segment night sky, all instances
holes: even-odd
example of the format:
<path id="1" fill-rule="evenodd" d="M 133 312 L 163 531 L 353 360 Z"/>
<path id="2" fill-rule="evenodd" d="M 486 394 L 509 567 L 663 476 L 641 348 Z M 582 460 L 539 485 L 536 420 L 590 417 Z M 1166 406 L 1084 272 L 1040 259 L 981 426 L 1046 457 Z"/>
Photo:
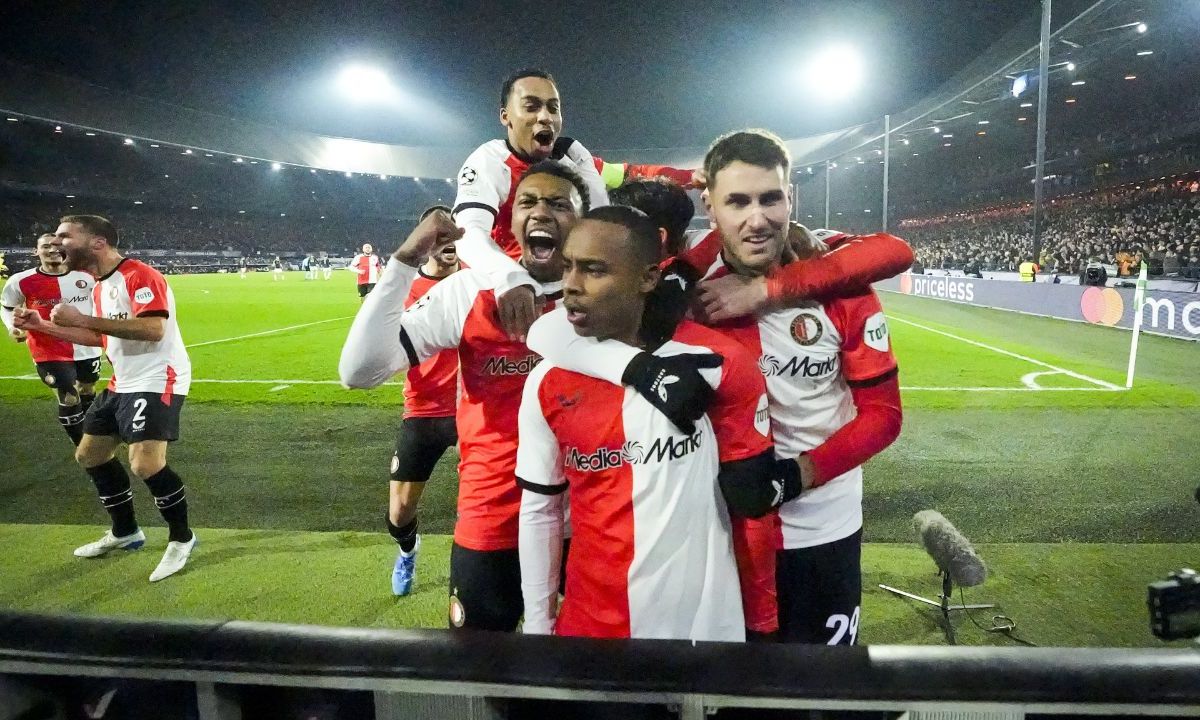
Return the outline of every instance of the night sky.
<path id="1" fill-rule="evenodd" d="M 765 126 L 789 138 L 826 131 L 905 109 L 950 77 L 1017 22 L 1040 11 L 1038 0 L 883 0 L 790 2 L 677 0 L 536 3 L 523 1 L 453 2 L 354 1 L 184 2 L 137 0 L 70 2 L 7 0 L 0 9 L 0 56 L 31 66 L 170 103 L 320 133 L 402 144 L 464 147 L 501 134 L 497 118 L 500 82 L 518 67 L 544 67 L 556 76 L 563 99 L 566 133 L 597 149 L 706 145 L 716 134 L 740 127 Z M 809 52 L 835 39 L 850 42 L 864 54 L 869 76 L 857 100 L 830 107 L 807 95 L 796 75 Z M 334 93 L 331 79 L 347 61 L 382 65 L 410 98 L 399 109 L 385 111 L 349 104 Z M 1056 0 L 1056 26 L 1087 6 L 1085 0 Z"/>

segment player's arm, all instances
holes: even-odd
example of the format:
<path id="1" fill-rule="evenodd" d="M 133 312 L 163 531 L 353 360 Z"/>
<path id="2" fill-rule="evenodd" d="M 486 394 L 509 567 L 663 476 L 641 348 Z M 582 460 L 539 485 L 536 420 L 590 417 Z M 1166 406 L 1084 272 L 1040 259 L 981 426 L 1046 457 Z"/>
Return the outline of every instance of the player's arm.
<path id="1" fill-rule="evenodd" d="M 426 296 L 405 311 L 405 302 L 422 263 L 438 248 L 457 239 L 462 233 L 444 213 L 436 212 L 431 214 L 416 227 L 394 255 L 396 262 L 389 263 L 382 273 L 375 289 L 367 296 L 353 322 L 339 360 L 339 374 L 342 384 L 349 388 L 371 388 L 379 386 L 396 374 L 416 366 L 439 351 L 457 346 L 461 338 L 463 324 L 477 293 L 465 281 L 467 274 L 458 272 L 451 278 L 434 286 Z"/>
<path id="2" fill-rule="evenodd" d="M 457 192 L 453 212 L 456 223 L 464 232 L 462 240 L 455 245 L 459 257 L 470 267 L 486 274 L 496 289 L 498 296 L 515 287 L 522 285 L 535 287 L 535 283 L 521 265 L 498 247 L 491 234 L 500 207 L 506 199 L 507 190 L 502 188 L 504 178 L 508 177 L 509 170 L 488 153 L 487 147 L 483 146 L 474 151 L 465 161 L 458 175 Z M 511 178 L 514 183 L 519 179 Z"/>
<path id="3" fill-rule="evenodd" d="M 714 322 L 766 312 L 776 308 L 791 307 L 814 298 L 845 297 L 869 288 L 872 283 L 892 277 L 908 269 L 913 264 L 912 248 L 900 238 L 884 233 L 856 236 L 820 230 L 814 232 L 793 224 L 792 241 L 804 245 L 829 244 L 828 251 L 790 262 L 763 277 L 749 278 L 733 275 L 702 283 L 699 298 L 707 317 Z"/>
<path id="4" fill-rule="evenodd" d="M 122 320 L 95 317 L 80 313 L 77 309 L 65 304 L 59 304 L 51 311 L 51 319 L 54 324 L 69 330 L 76 329 L 97 335 L 105 335 L 128 340 L 158 342 L 165 336 L 165 311 L 160 315 L 156 314 L 130 318 Z M 89 342 L 71 341 L 80 344 L 94 344 Z"/>
<path id="5" fill-rule="evenodd" d="M 540 384 L 550 364 L 544 363 L 527 378 L 519 412 L 519 443 L 516 470 L 517 481 L 522 489 L 522 499 L 519 517 L 519 555 L 524 612 L 523 632 L 530 634 L 550 634 L 554 632 L 565 521 L 566 489 L 558 443 L 544 416 L 539 395 Z"/>
<path id="6" fill-rule="evenodd" d="M 24 332 L 37 332 L 79 345 L 94 346 L 98 347 L 102 345 L 101 335 L 94 331 L 82 328 L 62 326 L 43 318 L 36 310 L 20 307 L 13 309 L 15 328 Z"/>
<path id="7" fill-rule="evenodd" d="M 579 141 L 561 137 L 558 142 L 569 143 L 563 158 L 572 164 L 583 180 L 588 190 L 589 196 L 589 207 L 594 209 L 609 204 L 606 184 L 597 168 L 595 160 L 590 152 Z"/>
<path id="8" fill-rule="evenodd" d="M 557 366 L 615 384 L 632 386 L 656 408 L 662 412 L 681 430 L 690 435 L 694 432 L 694 423 L 704 412 L 713 394 L 712 386 L 700 375 L 699 369 L 719 366 L 722 358 L 715 354 L 689 354 L 666 357 L 660 357 L 615 340 L 598 340 L 577 335 L 567 319 L 565 310 L 559 308 L 540 317 L 531 327 L 527 340 L 528 347 Z"/>
<path id="9" fill-rule="evenodd" d="M 14 310 L 25 305 L 25 297 L 15 278 L 9 278 L 0 291 L 0 318 L 11 337 L 19 342 L 24 340 L 24 331 L 16 328 L 14 324 L 15 318 Z"/>
<path id="10" fill-rule="evenodd" d="M 878 299 L 873 292 L 869 291 L 862 296 L 835 304 L 832 308 L 843 335 L 841 355 L 842 371 L 849 386 L 857 412 L 854 418 L 819 445 L 797 459 L 805 487 L 817 487 L 864 463 L 890 445 L 900 434 L 902 423 L 901 399 L 896 361 L 891 351 L 888 330 Z"/>

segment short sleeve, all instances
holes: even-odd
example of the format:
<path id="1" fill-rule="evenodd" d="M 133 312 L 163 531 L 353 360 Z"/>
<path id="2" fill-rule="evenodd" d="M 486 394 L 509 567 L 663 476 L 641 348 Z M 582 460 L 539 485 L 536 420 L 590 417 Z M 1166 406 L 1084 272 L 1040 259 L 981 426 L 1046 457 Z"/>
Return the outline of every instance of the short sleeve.
<path id="1" fill-rule="evenodd" d="M 148 266 L 139 266 L 136 270 L 125 276 L 126 284 L 130 297 L 132 316 L 137 317 L 169 317 L 168 290 L 165 279 L 159 272 Z"/>
<path id="2" fill-rule="evenodd" d="M 869 290 L 859 295 L 832 301 L 825 307 L 842 336 L 841 357 L 844 376 L 850 385 L 870 385 L 886 378 L 896 371 L 897 364 L 890 346 L 890 334 L 881 304 L 874 292 Z"/>
<path id="3" fill-rule="evenodd" d="M 493 215 L 497 214 L 501 205 L 507 197 L 507 192 L 502 189 L 507 186 L 509 179 L 509 169 L 496 159 L 486 144 L 470 154 L 462 166 L 457 177 L 457 193 L 453 213 L 470 208 L 478 208 L 490 211 Z"/>
<path id="4" fill-rule="evenodd" d="M 24 305 L 25 297 L 20 289 L 18 278 L 15 276 L 8 279 L 0 293 L 0 305 L 12 309 Z"/>
<path id="5" fill-rule="evenodd" d="M 524 386 L 518 418 L 518 432 L 519 442 L 517 450 L 516 476 L 523 489 L 543 494 L 556 494 L 566 489 L 566 480 L 562 469 L 561 456 L 557 440 L 545 417 L 541 400 L 541 387 L 547 373 L 553 367 L 544 360 L 529 376 Z"/>

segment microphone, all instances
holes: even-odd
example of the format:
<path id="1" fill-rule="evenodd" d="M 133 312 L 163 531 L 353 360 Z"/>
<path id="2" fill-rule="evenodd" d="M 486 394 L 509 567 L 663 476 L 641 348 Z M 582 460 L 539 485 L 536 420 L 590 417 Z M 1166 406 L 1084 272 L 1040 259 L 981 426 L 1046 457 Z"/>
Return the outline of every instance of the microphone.
<path id="1" fill-rule="evenodd" d="M 987 568 L 970 543 L 941 513 L 933 510 L 923 510 L 914 515 L 913 524 L 921 543 L 942 572 L 955 584 L 961 587 L 974 587 L 983 583 L 987 576 Z"/>

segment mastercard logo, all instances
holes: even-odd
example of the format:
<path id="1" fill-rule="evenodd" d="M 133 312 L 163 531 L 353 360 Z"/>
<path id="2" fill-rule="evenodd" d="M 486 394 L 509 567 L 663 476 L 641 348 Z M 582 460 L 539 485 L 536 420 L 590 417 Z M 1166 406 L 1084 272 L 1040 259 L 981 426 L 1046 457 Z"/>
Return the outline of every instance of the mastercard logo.
<path id="1" fill-rule="evenodd" d="M 1112 288 L 1089 287 L 1083 294 L 1081 298 L 1081 311 L 1087 322 L 1111 326 L 1120 321 L 1124 311 L 1124 303 L 1120 294 Z"/>
<path id="2" fill-rule="evenodd" d="M 903 273 L 900 278 L 900 291 L 904 294 L 912 294 L 912 277 L 910 273 Z"/>

